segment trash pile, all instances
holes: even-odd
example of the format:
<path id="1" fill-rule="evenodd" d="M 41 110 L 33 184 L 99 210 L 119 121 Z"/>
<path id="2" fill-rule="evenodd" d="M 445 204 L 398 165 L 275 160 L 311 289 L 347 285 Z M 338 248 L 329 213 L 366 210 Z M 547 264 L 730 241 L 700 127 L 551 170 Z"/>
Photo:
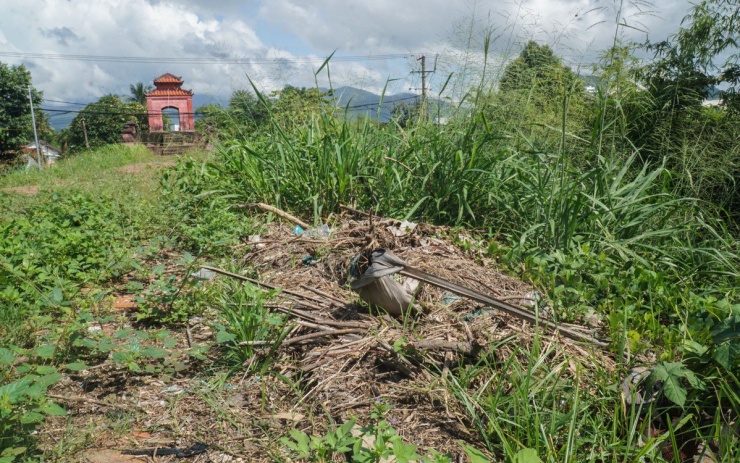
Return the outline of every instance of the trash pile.
<path id="1" fill-rule="evenodd" d="M 277 215 L 294 223 L 274 222 L 262 228 L 262 234 L 249 237 L 241 266 L 256 270 L 257 280 L 210 267 L 203 269 L 250 282 L 268 289 L 279 289 L 278 302 L 270 307 L 289 316 L 296 326 L 278 346 L 264 345 L 264 355 L 276 355 L 284 361 L 282 372 L 288 378 L 299 380 L 305 394 L 291 410 L 292 414 L 304 407 L 320 407 L 312 411 L 341 423 L 353 416 L 368 414 L 373 402 L 381 400 L 393 403 L 399 432 L 413 432 L 414 441 L 443 451 L 460 449 L 453 439 L 467 439 L 471 425 L 464 409 L 450 397 L 444 383 L 449 370 L 487 357 L 491 364 L 522 355 L 521 363 L 530 361 L 523 353 L 539 331 L 547 345 L 555 346 L 552 364 L 576 357 L 591 365 L 597 358 L 609 368 L 613 361 L 600 350 L 604 343 L 594 338 L 589 328 L 557 325 L 541 316 L 547 304 L 532 286 L 497 271 L 495 261 L 478 251 L 459 245 L 474 238 L 454 229 L 382 218 L 348 208 L 349 212 L 315 229 L 281 211 Z"/>

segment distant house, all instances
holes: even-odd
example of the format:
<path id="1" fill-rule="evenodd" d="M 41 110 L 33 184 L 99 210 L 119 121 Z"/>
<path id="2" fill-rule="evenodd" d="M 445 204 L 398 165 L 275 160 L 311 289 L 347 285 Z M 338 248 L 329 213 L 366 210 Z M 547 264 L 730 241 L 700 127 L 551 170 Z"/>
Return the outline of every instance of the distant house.
<path id="1" fill-rule="evenodd" d="M 61 157 L 61 149 L 42 140 L 39 140 L 39 151 L 46 165 L 52 164 Z M 28 164 L 27 166 L 38 165 L 37 155 L 38 157 L 36 141 L 34 141 L 22 147 L 22 153 Z"/>
<path id="2" fill-rule="evenodd" d="M 702 101 L 701 105 L 704 107 L 720 108 L 722 106 L 723 102 L 721 98 L 713 98 L 711 99 L 707 98 Z"/>

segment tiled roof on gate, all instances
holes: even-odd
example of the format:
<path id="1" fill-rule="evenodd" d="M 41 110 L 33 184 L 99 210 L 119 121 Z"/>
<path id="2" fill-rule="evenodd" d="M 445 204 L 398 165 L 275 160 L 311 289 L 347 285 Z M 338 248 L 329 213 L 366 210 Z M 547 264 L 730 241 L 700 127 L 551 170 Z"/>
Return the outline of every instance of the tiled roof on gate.
<path id="1" fill-rule="evenodd" d="M 164 96 L 192 96 L 193 92 L 189 90 L 185 90 L 178 88 L 158 88 L 153 90 L 146 95 L 147 97 Z"/>
<path id="2" fill-rule="evenodd" d="M 170 73 L 166 73 L 154 79 L 154 81 L 155 85 L 159 83 L 177 83 L 182 84 L 183 82 L 181 78 Z"/>

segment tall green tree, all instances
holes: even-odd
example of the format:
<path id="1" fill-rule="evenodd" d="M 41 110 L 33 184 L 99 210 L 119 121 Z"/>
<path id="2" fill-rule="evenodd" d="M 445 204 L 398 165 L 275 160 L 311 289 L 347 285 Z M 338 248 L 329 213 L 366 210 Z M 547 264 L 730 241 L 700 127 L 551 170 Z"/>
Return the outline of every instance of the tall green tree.
<path id="1" fill-rule="evenodd" d="M 325 93 L 316 88 L 302 88 L 286 85 L 282 90 L 274 91 L 270 95 L 272 101 L 270 111 L 272 116 L 278 123 L 285 124 L 301 124 L 313 115 L 320 113 L 329 107 L 329 102 L 325 97 Z"/>
<path id="2" fill-rule="evenodd" d="M 571 143 L 578 138 L 567 136 L 563 133 L 578 135 L 581 139 L 585 137 L 586 115 L 585 107 L 586 97 L 583 83 L 571 69 L 565 65 L 549 46 L 530 41 L 526 45 L 517 58 L 507 65 L 499 82 L 498 92 L 482 100 L 490 117 L 498 131 L 505 133 L 525 134 L 526 143 L 537 145 L 537 149 L 550 150 L 564 149 L 566 142 Z"/>
<path id="3" fill-rule="evenodd" d="M 269 108 L 259 100 L 253 92 L 241 89 L 233 92 L 229 102 L 229 112 L 234 119 L 239 124 L 244 124 L 252 128 L 258 127 L 264 124 L 269 118 Z"/>
<path id="4" fill-rule="evenodd" d="M 529 41 L 518 57 L 507 66 L 500 81 L 500 91 L 527 90 L 537 87 L 538 94 L 546 100 L 556 98 L 565 91 L 569 90 L 573 84 L 577 82 L 577 75 L 568 67 L 563 65 L 561 60 L 548 45 L 540 45 L 533 41 Z"/>
<path id="5" fill-rule="evenodd" d="M 682 22 L 683 26 L 666 41 L 646 44 L 646 48 L 655 52 L 655 61 L 645 69 L 645 77 L 653 87 L 653 92 L 662 98 L 661 103 L 670 105 L 671 108 L 679 108 L 696 104 L 707 96 L 707 91 L 714 85 L 723 83 L 722 93 L 727 107 L 735 111 L 740 111 L 740 17 L 740 9 L 736 0 L 704 0 L 692 7 Z"/>
<path id="6" fill-rule="evenodd" d="M 127 121 L 137 121 L 140 130 L 148 130 L 147 108 L 136 102 L 124 102 L 118 95 L 105 95 L 97 101 L 86 106 L 73 120 L 69 128 L 67 141 L 71 150 L 78 151 L 85 148 L 85 130 L 87 134 L 87 138 L 91 147 L 120 142 L 122 129 Z"/>
<path id="7" fill-rule="evenodd" d="M 138 83 L 130 85 L 130 96 L 128 97 L 128 101 L 138 103 L 142 105 L 146 106 L 146 94 L 152 91 L 153 87 L 148 85 L 145 86 L 143 82 L 138 82 Z"/>
<path id="8" fill-rule="evenodd" d="M 645 48 L 654 52 L 654 59 L 640 70 L 639 75 L 652 99 L 650 108 L 638 117 L 637 132 L 632 135 L 632 143 L 639 148 L 643 158 L 664 163 L 675 173 L 674 181 L 682 193 L 708 200 L 718 205 L 740 224 L 740 191 L 737 180 L 740 176 L 740 50 L 740 9 L 736 0 L 704 0 L 690 8 L 677 32 L 662 42 L 645 44 Z M 718 89 L 723 102 L 720 108 L 703 107 L 702 102 Z"/>
<path id="9" fill-rule="evenodd" d="M 31 94 L 37 113 L 38 120 L 43 126 L 43 116 L 38 109 L 43 99 L 43 94 L 32 87 L 31 73 L 23 65 L 17 66 L 10 66 L 0 62 L 0 158 L 8 159 L 24 144 L 33 139 L 33 131 L 32 120 L 28 89 L 31 87 Z"/>

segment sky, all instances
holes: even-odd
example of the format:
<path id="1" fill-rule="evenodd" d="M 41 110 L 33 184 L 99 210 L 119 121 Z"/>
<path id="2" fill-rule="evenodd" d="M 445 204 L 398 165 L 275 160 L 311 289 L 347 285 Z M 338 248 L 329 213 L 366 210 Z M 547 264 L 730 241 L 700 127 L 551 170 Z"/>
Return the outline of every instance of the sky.
<path id="1" fill-rule="evenodd" d="M 250 88 L 250 79 L 259 90 L 268 93 L 288 85 L 329 87 L 354 86 L 378 93 L 419 92 L 421 87 L 420 56 L 425 55 L 429 90 L 434 95 L 444 87 L 449 97 L 475 84 L 483 59 L 483 36 L 491 34 L 487 72 L 495 75 L 530 40 L 548 44 L 571 66 L 587 75 L 601 52 L 614 43 L 615 36 L 624 41 L 662 40 L 675 31 L 690 7 L 688 0 L 534 0 L 65 0 L 0 0 L 0 63 L 23 64 L 31 71 L 34 87 L 44 92 L 45 107 L 80 107 L 107 94 L 129 95 L 129 84 L 140 82 L 150 85 L 155 77 L 168 72 L 180 76 L 196 95 L 196 106 L 210 102 L 225 103 L 234 90 Z M 328 66 L 321 66 L 333 52 Z"/>

